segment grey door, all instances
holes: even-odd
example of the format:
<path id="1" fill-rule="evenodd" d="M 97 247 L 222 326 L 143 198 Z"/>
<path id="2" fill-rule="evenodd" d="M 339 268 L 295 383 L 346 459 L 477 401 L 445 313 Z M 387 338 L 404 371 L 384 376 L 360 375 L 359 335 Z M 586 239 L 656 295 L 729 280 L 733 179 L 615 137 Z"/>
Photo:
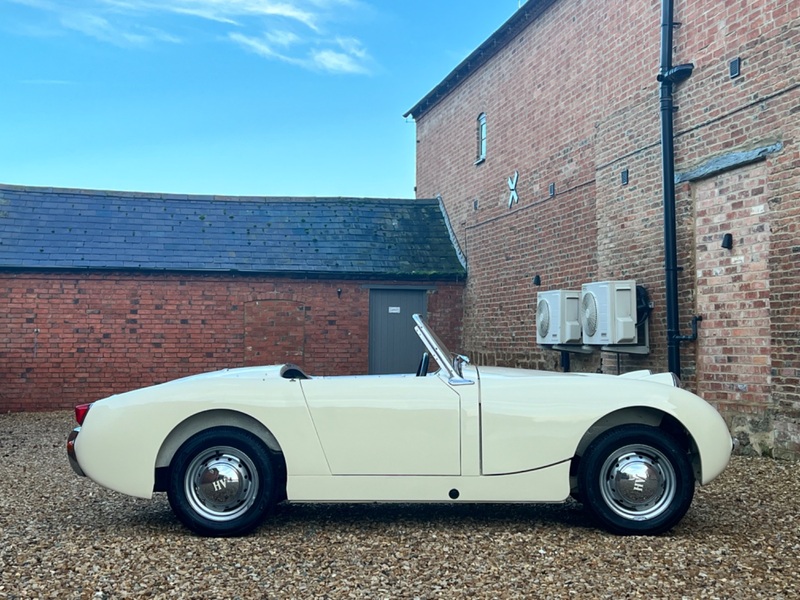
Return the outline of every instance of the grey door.
<path id="1" fill-rule="evenodd" d="M 418 313 L 425 316 L 426 308 L 426 290 L 404 290 L 372 289 L 370 293 L 369 338 L 369 374 L 412 373 L 417 369 L 424 347 L 414 331 L 413 313 Z"/>

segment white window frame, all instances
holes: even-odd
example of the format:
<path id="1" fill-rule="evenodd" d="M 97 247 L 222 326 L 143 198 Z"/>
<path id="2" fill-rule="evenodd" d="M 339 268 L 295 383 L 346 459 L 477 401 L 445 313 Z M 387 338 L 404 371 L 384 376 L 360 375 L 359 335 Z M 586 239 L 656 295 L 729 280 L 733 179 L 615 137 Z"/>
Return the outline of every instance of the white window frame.
<path id="1" fill-rule="evenodd" d="M 486 113 L 484 111 L 478 115 L 476 131 L 477 135 L 477 148 L 475 164 L 480 164 L 486 160 L 487 140 L 487 120 Z"/>

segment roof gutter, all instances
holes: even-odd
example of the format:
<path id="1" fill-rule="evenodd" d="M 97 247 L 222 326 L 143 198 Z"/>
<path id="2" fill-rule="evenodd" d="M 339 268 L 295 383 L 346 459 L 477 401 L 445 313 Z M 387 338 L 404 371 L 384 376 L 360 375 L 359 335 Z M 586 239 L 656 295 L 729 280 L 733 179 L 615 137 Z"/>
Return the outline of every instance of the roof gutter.
<path id="1" fill-rule="evenodd" d="M 144 275 L 218 277 L 242 277 L 305 280 L 322 280 L 335 281 L 339 280 L 390 281 L 440 281 L 458 282 L 466 280 L 466 272 L 442 271 L 413 271 L 391 272 L 369 271 L 364 272 L 354 271 L 313 271 L 291 270 L 243 270 L 232 268 L 208 268 L 172 267 L 152 268 L 129 266 L 92 266 L 88 267 L 70 266 L 0 266 L 0 274 L 71 274 L 77 276 L 92 274 L 104 276 L 111 275 Z"/>
<path id="2" fill-rule="evenodd" d="M 537 19 L 553 4 L 559 0 L 528 0 L 484 42 L 454 69 L 420 101 L 402 116 L 407 119 L 411 116 L 415 121 L 446 97 L 460 85 L 465 80 L 513 41 L 529 24 Z"/>

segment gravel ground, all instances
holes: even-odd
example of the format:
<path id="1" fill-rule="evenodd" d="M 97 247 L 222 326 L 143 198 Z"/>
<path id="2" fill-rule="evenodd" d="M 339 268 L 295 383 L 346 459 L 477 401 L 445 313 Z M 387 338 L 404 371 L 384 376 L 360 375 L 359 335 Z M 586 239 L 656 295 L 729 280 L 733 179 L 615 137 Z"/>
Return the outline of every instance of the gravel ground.
<path id="1" fill-rule="evenodd" d="M 64 450 L 66 435 L 73 426 L 71 413 L 0 415 L 0 598 L 354 598 L 675 598 L 800 599 L 800 463 L 738 457 L 717 481 L 697 491 L 692 508 L 678 528 L 660 537 L 617 537 L 596 529 L 578 504 L 537 506 L 515 505 L 285 505 L 251 537 L 235 539 L 203 539 L 191 534 L 176 522 L 163 493 L 150 500 L 133 499 L 107 490 L 71 473 Z"/>

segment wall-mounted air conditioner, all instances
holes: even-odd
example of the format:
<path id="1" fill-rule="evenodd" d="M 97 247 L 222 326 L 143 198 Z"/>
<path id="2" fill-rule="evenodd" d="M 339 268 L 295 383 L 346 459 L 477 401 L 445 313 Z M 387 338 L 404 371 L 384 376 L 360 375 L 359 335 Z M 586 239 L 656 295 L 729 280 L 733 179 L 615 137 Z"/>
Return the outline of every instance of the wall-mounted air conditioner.
<path id="1" fill-rule="evenodd" d="M 552 290 L 538 293 L 537 298 L 536 327 L 537 343 L 544 345 L 577 344 L 581 343 L 581 328 L 579 316 L 580 292 L 568 290 Z"/>
<path id="2" fill-rule="evenodd" d="M 580 305 L 580 317 L 582 328 L 582 340 L 585 345 L 637 344 L 637 326 L 636 284 L 634 280 L 618 281 L 593 282 L 582 285 Z"/>

